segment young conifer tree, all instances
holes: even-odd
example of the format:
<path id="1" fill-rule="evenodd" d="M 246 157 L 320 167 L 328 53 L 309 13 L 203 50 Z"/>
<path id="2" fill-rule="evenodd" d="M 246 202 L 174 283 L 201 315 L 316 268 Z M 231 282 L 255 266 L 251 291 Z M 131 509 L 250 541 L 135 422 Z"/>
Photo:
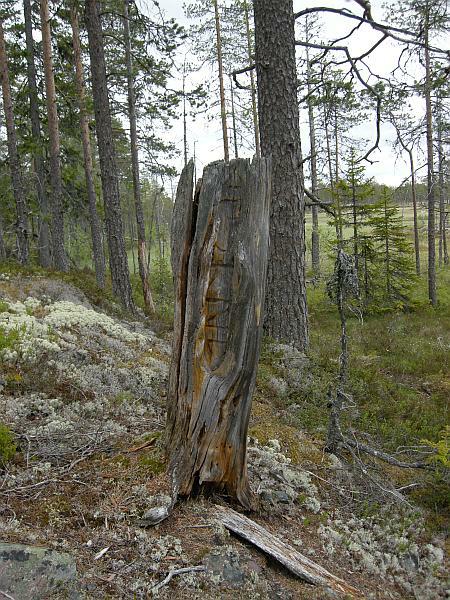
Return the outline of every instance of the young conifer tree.
<path id="1" fill-rule="evenodd" d="M 398 207 L 393 203 L 390 192 L 387 186 L 383 186 L 380 201 L 375 205 L 372 213 L 368 220 L 368 225 L 371 229 L 373 244 L 372 265 L 376 270 L 376 288 L 373 294 L 379 308 L 395 305 L 404 306 L 409 300 L 411 285 L 414 277 L 413 248 L 406 235 L 406 229 L 402 222 L 402 218 Z"/>
<path id="2" fill-rule="evenodd" d="M 374 190 L 372 180 L 367 178 L 365 174 L 365 168 L 363 164 L 357 162 L 356 150 L 352 147 L 348 158 L 345 178 L 339 180 L 337 186 L 337 190 L 340 196 L 341 219 L 342 225 L 349 234 L 344 236 L 343 244 L 346 252 L 353 256 L 356 271 L 359 272 L 359 264 L 360 260 L 362 239 L 364 236 L 364 230 L 371 207 L 371 198 L 373 198 Z"/>

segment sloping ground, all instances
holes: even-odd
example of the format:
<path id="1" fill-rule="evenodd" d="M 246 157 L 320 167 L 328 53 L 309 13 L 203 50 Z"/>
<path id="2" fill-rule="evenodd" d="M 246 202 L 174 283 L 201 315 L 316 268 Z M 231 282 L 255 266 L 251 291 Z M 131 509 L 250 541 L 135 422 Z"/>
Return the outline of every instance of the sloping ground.
<path id="1" fill-rule="evenodd" d="M 127 322 L 97 311 L 80 291 L 68 284 L 42 277 L 0 279 L 0 422 L 12 429 L 19 444 L 15 458 L 0 470 L 0 541 L 44 546 L 70 555 L 76 560 L 78 598 L 146 598 L 154 595 L 154 588 L 174 568 L 200 566 L 205 569 L 178 575 L 158 590 L 159 598 L 322 599 L 326 593 L 298 581 L 252 548 L 231 537 L 218 522 L 214 504 L 225 499 L 200 497 L 180 503 L 168 520 L 153 528 L 146 528 L 145 513 L 167 489 L 162 443 L 166 381 L 170 351 L 169 343 L 150 332 L 144 322 Z M 261 511 L 252 517 L 263 526 L 362 591 L 366 598 L 445 598 L 443 540 L 429 538 L 421 512 L 408 504 L 392 504 L 380 493 L 377 511 L 373 511 L 374 490 L 358 470 L 352 471 L 343 462 L 323 454 L 321 444 L 289 426 L 281 424 L 266 388 L 256 393 L 249 448 L 249 469 L 252 486 L 260 501 Z M 283 390 L 295 385 L 304 368 L 303 357 L 288 349 L 278 348 L 285 358 L 285 366 L 270 386 Z M 69 597 L 64 587 L 49 597 Z"/>

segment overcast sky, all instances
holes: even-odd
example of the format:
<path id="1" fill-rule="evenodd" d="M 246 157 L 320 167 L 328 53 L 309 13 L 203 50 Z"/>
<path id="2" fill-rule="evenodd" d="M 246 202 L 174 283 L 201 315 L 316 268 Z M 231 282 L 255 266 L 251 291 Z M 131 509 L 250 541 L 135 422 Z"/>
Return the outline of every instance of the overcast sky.
<path id="1" fill-rule="evenodd" d="M 217 118 L 210 120 L 198 116 L 194 122 L 188 122 L 189 153 L 193 155 L 194 143 L 196 149 L 197 167 L 200 172 L 206 163 L 223 158 L 220 115 L 220 109 L 217 108 Z M 378 182 L 397 186 L 408 174 L 408 166 L 402 158 L 397 158 L 392 148 L 392 142 L 395 137 L 393 130 L 388 124 L 382 124 L 380 151 L 375 151 L 371 158 L 376 161 L 373 165 L 367 164 L 367 174 L 374 177 Z M 399 46 L 387 40 L 374 52 L 369 62 L 377 74 L 387 77 L 395 65 L 399 51 Z M 336 38 L 348 32 L 355 23 L 334 14 L 322 17 L 323 27 L 322 39 Z M 355 34 L 348 43 L 354 55 L 370 47 L 381 35 L 365 25 L 361 31 Z M 361 15 L 361 10 L 357 5 L 349 0 L 294 0 L 294 11 L 300 10 L 305 7 L 316 6 L 344 7 L 350 8 Z M 185 17 L 182 0 L 161 0 L 160 5 L 167 16 L 175 18 L 180 24 L 188 26 L 191 22 Z M 375 134 L 374 120 L 370 118 L 360 124 L 356 131 L 363 138 L 373 141 Z M 182 149 L 183 133 L 181 118 L 169 134 L 170 139 L 175 142 L 180 150 Z M 301 117 L 302 141 L 305 155 L 309 146 L 308 129 L 305 112 Z M 379 22 L 383 20 L 382 1 L 372 0 L 373 15 Z M 424 113 L 424 102 L 418 98 L 413 101 L 414 111 L 418 116 Z M 182 155 L 174 163 L 178 171 L 182 168 Z M 209 72 L 200 73 L 200 78 L 211 76 Z M 420 78 L 420 73 L 410 73 Z"/>

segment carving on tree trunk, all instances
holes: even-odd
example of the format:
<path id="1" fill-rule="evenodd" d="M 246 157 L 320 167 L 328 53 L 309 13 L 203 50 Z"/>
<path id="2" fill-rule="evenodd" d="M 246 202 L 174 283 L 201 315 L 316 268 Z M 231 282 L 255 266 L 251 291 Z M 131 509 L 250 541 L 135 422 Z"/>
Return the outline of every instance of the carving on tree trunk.
<path id="1" fill-rule="evenodd" d="M 268 159 L 238 160 L 228 163 L 216 162 L 206 167 L 202 179 L 198 182 L 193 201 L 193 161 L 184 168 L 178 187 L 172 222 L 172 263 L 176 295 L 173 354 L 169 383 L 168 428 L 168 447 L 175 494 L 188 495 L 204 483 L 224 490 L 249 508 L 253 505 L 246 471 L 246 438 L 262 330 L 262 309 L 264 301 L 269 229 L 270 182 L 270 163 Z"/>

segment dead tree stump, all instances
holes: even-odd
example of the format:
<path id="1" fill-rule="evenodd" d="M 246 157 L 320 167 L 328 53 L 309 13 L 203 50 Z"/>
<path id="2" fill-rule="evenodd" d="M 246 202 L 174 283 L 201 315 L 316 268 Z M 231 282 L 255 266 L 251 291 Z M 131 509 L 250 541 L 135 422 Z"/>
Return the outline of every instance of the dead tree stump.
<path id="1" fill-rule="evenodd" d="M 175 312 L 173 354 L 169 380 L 168 407 L 168 450 L 175 495 L 187 496 L 205 485 L 223 490 L 249 509 L 252 505 L 246 462 L 247 432 L 261 339 L 269 235 L 270 179 L 270 162 L 266 159 L 243 160 L 237 159 L 228 163 L 218 162 L 207 165 L 193 197 L 193 163 L 188 163 L 181 176 L 174 206 L 171 237 L 172 251 L 171 257 L 175 288 Z"/>

